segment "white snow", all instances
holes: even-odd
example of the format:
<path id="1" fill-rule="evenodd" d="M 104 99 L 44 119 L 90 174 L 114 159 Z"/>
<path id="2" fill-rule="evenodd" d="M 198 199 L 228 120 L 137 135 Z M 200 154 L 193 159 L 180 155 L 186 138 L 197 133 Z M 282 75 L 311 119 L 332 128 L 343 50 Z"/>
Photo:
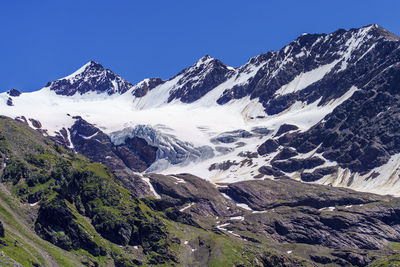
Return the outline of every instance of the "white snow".
<path id="1" fill-rule="evenodd" d="M 243 221 L 244 219 L 244 217 L 242 216 L 234 216 L 236 217 L 231 217 L 228 219 L 233 220 L 238 220 Z"/>
<path id="2" fill-rule="evenodd" d="M 292 81 L 285 85 L 284 85 L 274 93 L 277 95 L 284 95 L 296 92 L 304 89 L 310 85 L 320 80 L 333 69 L 333 68 L 339 61 L 340 60 L 336 60 L 331 63 L 326 65 L 321 66 L 313 70 L 303 73 L 302 73 L 295 77 Z"/>
<path id="3" fill-rule="evenodd" d="M 161 199 L 161 197 L 155 190 L 152 184 L 151 183 L 149 178 L 144 176 L 140 174 L 136 174 L 140 176 L 145 183 L 149 186 L 150 190 L 153 194 L 156 199 Z"/>
<path id="4" fill-rule="evenodd" d="M 229 226 L 227 225 L 230 225 L 230 223 L 226 223 L 224 224 L 215 226 L 218 228 L 218 229 L 223 231 L 227 231 L 227 229 L 223 227 Z"/>
<path id="5" fill-rule="evenodd" d="M 352 173 L 351 170 L 339 168 L 338 173 L 323 177 L 318 183 L 342 187 L 347 187 L 356 190 L 366 192 L 376 193 L 384 195 L 392 195 L 398 197 L 400 196 L 400 190 L 399 192 L 400 182 L 399 176 L 400 174 L 400 154 L 396 154 L 391 157 L 389 161 L 385 164 L 372 170 L 365 175 L 361 175 L 358 173 Z"/>
<path id="6" fill-rule="evenodd" d="M 66 79 L 70 80 L 74 78 L 78 75 L 85 71 L 85 70 L 91 63 L 92 62 L 87 62 L 87 63 L 83 65 L 83 66 L 73 73 L 63 78 L 62 78 L 58 80 Z"/>
<path id="7" fill-rule="evenodd" d="M 323 207 L 325 208 L 320 208 L 319 211 L 324 211 L 325 210 L 330 211 L 334 211 L 335 209 L 335 207 Z"/>
<path id="8" fill-rule="evenodd" d="M 182 179 L 172 175 L 170 177 L 174 178 L 174 179 L 178 181 L 175 183 L 186 183 L 186 181 Z"/>
<path id="9" fill-rule="evenodd" d="M 39 202 L 34 202 L 36 203 L 30 203 L 29 205 L 32 207 L 36 206 Z"/>
<path id="10" fill-rule="evenodd" d="M 228 199 L 232 201 L 236 204 L 236 206 L 240 207 L 244 209 L 252 211 L 252 210 L 248 205 L 244 203 L 240 203 L 236 201 L 226 194 L 225 193 L 221 193 L 222 195 L 223 196 Z"/>
<path id="11" fill-rule="evenodd" d="M 178 211 L 182 212 L 188 209 L 194 205 L 196 203 L 193 202 L 189 204 L 183 208 L 182 208 Z"/>
<path id="12" fill-rule="evenodd" d="M 269 211 L 265 210 L 263 211 L 252 211 L 252 213 L 257 214 L 266 213 Z"/>

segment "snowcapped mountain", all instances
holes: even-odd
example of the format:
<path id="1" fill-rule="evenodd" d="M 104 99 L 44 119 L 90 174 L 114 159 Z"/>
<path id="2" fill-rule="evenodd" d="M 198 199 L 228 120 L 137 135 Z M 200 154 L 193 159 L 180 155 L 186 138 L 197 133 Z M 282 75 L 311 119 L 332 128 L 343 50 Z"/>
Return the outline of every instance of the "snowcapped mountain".
<path id="1" fill-rule="evenodd" d="M 377 25 L 370 25 L 359 29 L 339 30 L 329 34 L 304 34 L 280 50 L 256 56 L 239 68 L 232 68 L 207 55 L 169 80 L 151 78 L 134 85 L 94 62 L 90 62 L 71 75 L 50 83 L 39 91 L 19 94 L 1 93 L 0 113 L 23 121 L 67 146 L 90 157 L 99 157 L 98 152 L 105 156 L 96 159 L 111 167 L 124 165 L 128 170 L 139 172 L 147 171 L 163 173 L 191 173 L 214 182 L 233 182 L 252 179 L 275 179 L 286 178 L 353 188 L 377 193 L 399 195 L 400 120 L 398 120 L 400 97 L 400 38 Z M 102 144 L 102 151 L 92 150 L 95 144 Z"/>
<path id="2" fill-rule="evenodd" d="M 93 61 L 90 61 L 75 72 L 68 76 L 53 82 L 50 82 L 45 86 L 48 87 L 57 94 L 71 96 L 77 93 L 84 94 L 91 91 L 101 93 L 105 92 L 110 95 L 116 93 L 123 94 L 133 86 L 131 84 L 109 70 L 104 68 L 103 66 Z"/>

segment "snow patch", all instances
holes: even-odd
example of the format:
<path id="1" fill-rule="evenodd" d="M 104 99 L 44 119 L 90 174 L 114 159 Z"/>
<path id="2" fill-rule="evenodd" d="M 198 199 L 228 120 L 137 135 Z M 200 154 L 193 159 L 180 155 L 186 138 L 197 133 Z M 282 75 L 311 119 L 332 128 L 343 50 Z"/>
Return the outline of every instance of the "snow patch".
<path id="1" fill-rule="evenodd" d="M 310 85 L 322 79 L 325 75 L 329 73 L 339 61 L 340 60 L 336 60 L 331 63 L 326 65 L 321 66 L 313 70 L 303 73 L 302 73 L 295 77 L 292 81 L 285 85 L 284 85 L 279 89 L 275 92 L 275 95 L 284 95 L 296 92 L 304 89 Z"/>

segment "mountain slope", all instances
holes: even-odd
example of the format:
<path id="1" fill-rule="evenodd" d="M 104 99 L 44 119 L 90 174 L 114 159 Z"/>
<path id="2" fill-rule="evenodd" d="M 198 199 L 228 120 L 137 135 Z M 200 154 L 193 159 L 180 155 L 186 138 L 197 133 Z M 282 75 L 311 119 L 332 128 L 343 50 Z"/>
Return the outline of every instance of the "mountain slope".
<path id="1" fill-rule="evenodd" d="M 351 190 L 318 185 L 311 185 L 288 180 L 268 180 L 248 181 L 219 186 L 189 174 L 167 176 L 158 174 L 140 175 L 141 179 L 147 179 L 158 198 L 136 198 L 120 185 L 110 171 L 102 165 L 88 160 L 81 155 L 71 153 L 21 122 L 0 116 L 0 178 L 0 249 L 3 254 L 0 261 L 5 266 L 29 265 L 38 263 L 44 266 L 78 266 L 82 265 L 113 266 L 162 265 L 195 266 L 316 266 L 323 264 L 334 266 L 375 266 L 380 262 L 396 262 L 400 240 L 399 225 L 400 204 L 398 198 L 356 192 Z M 6 230 L 2 238 L 1 224 Z"/>
<path id="2" fill-rule="evenodd" d="M 3 265 L 11 266 L 40 264 L 44 266 L 113 266 L 164 265 L 193 266 L 229 266 L 241 264 L 245 266 L 280 263 L 303 267 L 308 261 L 289 256 L 263 244 L 249 244 L 240 238 L 212 231 L 208 223 L 200 227 L 191 214 L 184 214 L 174 206 L 160 200 L 149 198 L 136 198 L 126 189 L 122 187 L 108 169 L 103 165 L 90 161 L 81 155 L 69 152 L 46 137 L 28 127 L 24 123 L 0 116 L 0 178 L 0 220 L 5 229 L 4 237 L 0 232 L 0 249 L 4 255 L 0 260 Z M 234 210 L 234 203 L 220 195 L 218 200 L 228 201 Z M 197 178 L 210 187 L 215 188 L 212 184 Z"/>

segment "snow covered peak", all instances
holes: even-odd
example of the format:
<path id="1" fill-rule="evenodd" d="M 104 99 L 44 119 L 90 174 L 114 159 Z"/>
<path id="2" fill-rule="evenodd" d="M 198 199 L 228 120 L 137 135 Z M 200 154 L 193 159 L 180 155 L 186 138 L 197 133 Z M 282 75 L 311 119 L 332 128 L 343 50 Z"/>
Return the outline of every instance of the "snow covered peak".
<path id="1" fill-rule="evenodd" d="M 116 93 L 122 94 L 131 88 L 132 85 L 119 76 L 115 74 L 110 70 L 105 68 L 100 64 L 94 61 L 90 61 L 73 73 L 65 77 L 49 83 L 46 87 L 48 87 L 57 94 L 70 96 L 77 93 L 84 94 L 88 92 L 94 92 L 103 93 L 105 92 L 110 95 Z"/>
<path id="2" fill-rule="evenodd" d="M 234 69 L 226 65 L 220 61 L 207 55 L 200 59 L 192 66 L 183 70 L 176 76 L 172 79 L 177 79 L 176 83 L 169 93 L 168 103 L 178 98 L 181 102 L 188 103 L 194 102 L 199 99 L 214 88 L 225 81 L 234 73 Z"/>

